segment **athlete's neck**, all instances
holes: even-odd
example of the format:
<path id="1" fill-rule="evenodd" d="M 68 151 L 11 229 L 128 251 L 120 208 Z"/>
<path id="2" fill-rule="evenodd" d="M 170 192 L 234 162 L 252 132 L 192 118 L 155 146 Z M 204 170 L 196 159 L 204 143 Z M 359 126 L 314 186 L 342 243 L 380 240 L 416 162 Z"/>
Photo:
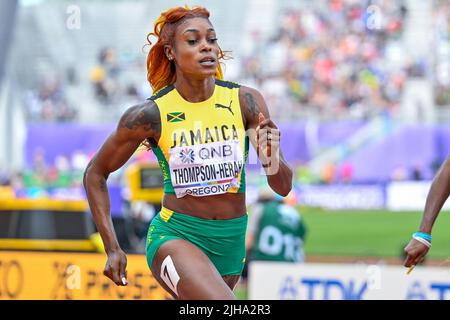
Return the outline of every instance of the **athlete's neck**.
<path id="1" fill-rule="evenodd" d="M 214 92 L 215 82 L 215 78 L 211 77 L 204 79 L 199 80 L 195 79 L 187 79 L 183 77 L 178 77 L 174 84 L 175 87 L 179 94 L 186 100 L 190 102 L 200 102 L 206 100 L 212 96 Z"/>

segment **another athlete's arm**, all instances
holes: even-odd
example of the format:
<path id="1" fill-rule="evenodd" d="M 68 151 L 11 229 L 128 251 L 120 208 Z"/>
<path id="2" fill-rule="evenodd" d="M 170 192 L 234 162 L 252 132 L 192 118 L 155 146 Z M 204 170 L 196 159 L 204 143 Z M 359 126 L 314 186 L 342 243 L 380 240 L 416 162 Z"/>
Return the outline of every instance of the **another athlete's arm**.
<path id="1" fill-rule="evenodd" d="M 425 207 L 419 231 L 420 232 L 426 233 L 431 235 L 432 229 L 436 219 L 444 204 L 450 194 L 450 157 L 447 158 L 438 171 L 432 183 L 426 200 Z M 409 267 L 421 262 L 427 253 L 429 249 L 426 245 L 412 238 L 409 243 L 405 248 L 405 252 L 407 256 L 403 266 Z"/>
<path id="2" fill-rule="evenodd" d="M 246 124 L 246 128 L 250 141 L 257 152 L 258 156 L 262 163 L 267 176 L 268 183 L 273 190 L 282 196 L 287 196 L 292 188 L 292 170 L 284 159 L 280 145 L 280 132 L 275 124 L 270 118 L 269 112 L 264 99 L 260 93 L 256 90 L 248 87 L 242 86 L 239 93 L 240 101 L 243 111 Z"/>
<path id="3" fill-rule="evenodd" d="M 125 254 L 120 247 L 114 229 L 110 214 L 110 203 L 106 181 L 110 173 L 114 172 L 125 164 L 142 142 L 146 139 L 155 137 L 155 133 L 160 130 L 160 121 L 158 109 L 153 102 L 146 102 L 146 103 L 129 108 L 122 116 L 116 129 L 106 140 L 94 157 L 89 163 L 85 171 L 83 182 L 87 197 L 94 221 L 103 241 L 106 252 L 108 256 L 108 260 L 105 267 L 104 274 L 112 280 L 118 285 L 126 285 L 126 266 L 127 262 Z"/>

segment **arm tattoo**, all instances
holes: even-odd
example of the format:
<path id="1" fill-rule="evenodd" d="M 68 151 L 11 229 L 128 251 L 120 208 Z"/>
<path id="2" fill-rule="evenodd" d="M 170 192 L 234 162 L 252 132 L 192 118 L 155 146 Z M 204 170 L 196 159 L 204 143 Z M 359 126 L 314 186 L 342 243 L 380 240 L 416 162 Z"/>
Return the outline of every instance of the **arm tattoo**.
<path id="1" fill-rule="evenodd" d="M 108 192 L 106 181 L 108 179 L 109 175 L 108 173 L 107 175 L 106 175 L 99 180 L 99 187 L 102 192 Z M 95 158 L 95 156 L 88 164 L 84 172 L 83 177 L 83 184 L 86 191 L 87 191 L 87 183 L 88 185 L 87 178 L 87 173 L 89 169 L 92 165 Z"/>
<path id="2" fill-rule="evenodd" d="M 150 105 L 142 105 L 136 106 L 127 110 L 120 121 L 119 126 L 121 127 L 125 127 L 131 130 L 135 130 L 142 125 L 145 131 L 156 130 L 160 130 L 161 125 L 159 115 L 159 111 L 157 108 L 149 106 Z"/>
<path id="3" fill-rule="evenodd" d="M 252 115 L 252 116 L 257 117 L 260 111 L 258 105 L 254 99 L 252 94 L 248 93 L 244 93 L 246 94 L 244 95 L 249 109 Z"/>
<path id="4" fill-rule="evenodd" d="M 100 189 L 102 192 L 106 192 L 108 191 L 106 181 L 105 179 L 101 178 L 99 181 L 99 185 Z"/>

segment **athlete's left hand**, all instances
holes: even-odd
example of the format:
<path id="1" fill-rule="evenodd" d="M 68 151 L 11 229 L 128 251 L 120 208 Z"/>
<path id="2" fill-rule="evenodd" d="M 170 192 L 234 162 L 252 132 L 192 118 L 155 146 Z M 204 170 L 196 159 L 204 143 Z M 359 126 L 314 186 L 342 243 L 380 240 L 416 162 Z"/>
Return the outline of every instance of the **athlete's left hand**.
<path id="1" fill-rule="evenodd" d="M 270 118 L 266 119 L 262 113 L 259 113 L 259 123 L 256 129 L 256 139 L 257 145 L 258 155 L 262 163 L 265 168 L 274 166 L 275 162 L 279 160 L 280 138 L 280 131 Z"/>
<path id="2" fill-rule="evenodd" d="M 407 246 L 406 246 L 404 250 L 406 254 L 406 257 L 404 262 L 404 266 L 407 267 L 411 267 L 412 265 L 416 265 L 420 263 L 424 260 L 427 253 L 428 253 L 429 249 L 426 245 L 414 239 L 411 239 Z"/>

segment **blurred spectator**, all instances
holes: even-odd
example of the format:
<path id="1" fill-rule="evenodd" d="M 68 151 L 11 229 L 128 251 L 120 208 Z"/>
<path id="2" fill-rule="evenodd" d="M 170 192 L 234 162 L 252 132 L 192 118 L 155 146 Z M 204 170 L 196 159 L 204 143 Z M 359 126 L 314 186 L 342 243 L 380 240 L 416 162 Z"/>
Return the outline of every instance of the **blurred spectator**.
<path id="1" fill-rule="evenodd" d="M 449 51 L 450 43 L 450 2 L 447 0 L 436 0 L 434 10 L 433 24 L 435 44 L 436 49 L 433 51 L 434 55 L 434 81 L 435 103 L 440 106 L 450 106 L 450 49 Z"/>
<path id="2" fill-rule="evenodd" d="M 339 171 L 340 171 L 339 174 L 341 182 L 346 183 L 350 183 L 352 182 L 353 174 L 353 167 L 351 163 L 349 162 L 345 162 L 340 166 Z"/>
<path id="3" fill-rule="evenodd" d="M 10 185 L 10 177 L 7 170 L 1 167 L 0 168 L 0 186 L 5 186 Z"/>
<path id="4" fill-rule="evenodd" d="M 47 171 L 47 166 L 48 168 L 45 158 L 45 152 L 46 151 L 41 148 L 36 148 L 33 155 L 32 165 L 32 169 L 37 175 L 41 176 L 45 176 Z"/>
<path id="5" fill-rule="evenodd" d="M 300 214 L 293 206 L 283 203 L 283 198 L 280 197 L 267 187 L 260 190 L 259 194 L 258 203 L 253 207 L 249 216 L 249 221 L 246 245 L 249 252 L 247 256 L 248 261 L 259 260 L 299 262 L 304 262 L 304 244 L 306 233 L 306 227 Z"/>
<path id="6" fill-rule="evenodd" d="M 407 180 L 408 176 L 407 168 L 405 166 L 401 165 L 397 165 L 393 170 L 391 177 L 392 180 L 395 181 L 403 181 Z"/>
<path id="7" fill-rule="evenodd" d="M 121 68 L 117 54 L 116 49 L 112 47 L 103 47 L 98 54 L 98 64 L 92 68 L 90 75 L 90 79 L 93 85 L 95 96 L 100 103 L 106 105 L 118 98 L 117 95 L 121 95 L 122 93 L 119 89 L 119 77 L 121 72 Z"/>
<path id="8" fill-rule="evenodd" d="M 297 117 L 304 117 L 312 112 L 324 118 L 353 117 L 365 119 L 381 112 L 395 112 L 399 104 L 404 82 L 407 76 L 405 59 L 397 59 L 406 55 L 399 43 L 407 8 L 400 2 L 372 1 L 369 7 L 355 1 L 335 0 L 323 5 L 318 4 L 304 9 L 289 8 L 282 14 L 279 27 L 272 38 L 268 39 L 256 48 L 251 56 L 243 59 L 242 76 L 245 82 L 256 83 L 266 98 L 274 117 L 290 119 Z"/>
<path id="9" fill-rule="evenodd" d="M 105 78 L 106 78 L 104 69 L 100 66 L 94 66 L 90 73 L 90 79 L 93 85 L 96 98 L 100 101 L 104 103 L 107 103 L 109 98 L 109 91 L 107 90 Z"/>
<path id="10" fill-rule="evenodd" d="M 28 115 L 28 119 L 34 121 L 53 121 L 62 122 L 75 120 L 77 117 L 77 109 L 70 105 L 67 99 L 64 84 L 56 77 L 53 78 L 49 76 L 48 78 L 42 79 L 37 90 L 38 91 L 29 90 L 25 96 L 25 104 Z"/>
<path id="11" fill-rule="evenodd" d="M 250 208 L 249 213 L 249 219 L 246 238 L 246 259 L 239 286 L 245 288 L 247 287 L 248 273 L 248 267 L 250 262 L 255 261 L 273 261 L 296 262 L 294 263 L 304 262 L 305 257 L 304 252 L 304 243 L 307 231 L 306 227 L 301 216 L 292 203 L 296 203 L 295 195 L 288 197 L 288 201 L 283 201 L 283 198 L 275 194 L 269 187 L 266 186 L 259 190 L 257 203 Z"/>
<path id="12" fill-rule="evenodd" d="M 317 177 L 315 177 L 307 163 L 301 163 L 296 167 L 296 172 L 297 182 L 301 184 L 309 184 L 317 182 Z"/>
<path id="13" fill-rule="evenodd" d="M 412 167 L 411 178 L 414 181 L 419 181 L 423 180 L 423 175 L 422 170 L 420 166 L 421 165 L 416 165 Z"/>
<path id="14" fill-rule="evenodd" d="M 336 168 L 335 164 L 330 162 L 323 166 L 321 174 L 321 182 L 324 183 L 329 184 L 334 182 L 336 178 Z"/>
<path id="15" fill-rule="evenodd" d="M 31 167 L 20 172 L 17 172 L 11 175 L 10 184 L 16 190 L 34 189 L 33 193 L 40 192 L 44 193 L 51 191 L 55 188 L 68 188 L 68 189 L 81 187 L 84 169 L 85 169 L 89 160 L 88 156 L 83 152 L 78 150 L 73 153 L 70 159 L 66 156 L 61 154 L 56 156 L 53 163 L 48 163 L 45 159 L 45 152 L 41 148 L 37 148 L 34 154 Z"/>
<path id="16" fill-rule="evenodd" d="M 62 155 L 56 156 L 54 169 L 56 173 L 55 186 L 60 187 L 66 187 L 71 185 L 72 183 L 72 173 L 69 161 L 67 157 Z"/>
<path id="17" fill-rule="evenodd" d="M 436 174 L 443 162 L 443 160 L 441 160 L 437 157 L 435 158 L 434 158 L 430 165 L 430 167 L 432 175 L 436 175 Z"/>

